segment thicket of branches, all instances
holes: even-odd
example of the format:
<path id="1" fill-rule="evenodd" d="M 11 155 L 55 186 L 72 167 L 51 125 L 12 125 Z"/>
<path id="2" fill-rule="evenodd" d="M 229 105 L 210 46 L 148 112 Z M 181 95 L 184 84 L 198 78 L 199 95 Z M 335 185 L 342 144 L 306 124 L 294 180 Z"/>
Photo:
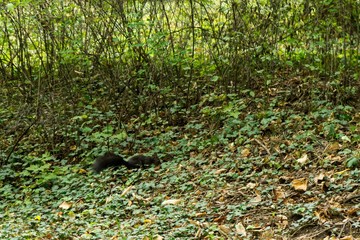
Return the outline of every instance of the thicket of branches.
<path id="1" fill-rule="evenodd" d="M 26 118 L 36 115 L 39 122 L 56 130 L 56 126 L 67 126 L 69 118 L 80 115 L 85 107 L 94 107 L 103 111 L 113 110 L 119 120 L 155 109 L 164 111 L 170 116 L 178 109 L 183 109 L 199 101 L 202 96 L 214 92 L 218 94 L 225 93 L 242 94 L 248 90 L 255 91 L 260 90 L 264 96 L 270 95 L 272 89 L 288 85 L 287 94 L 293 101 L 304 95 L 321 94 L 325 97 L 344 100 L 356 95 L 359 82 L 359 42 L 360 24 L 359 1 L 348 0 L 338 1 L 257 0 L 155 1 L 116 0 L 102 1 L 50 1 L 39 1 L 6 1 L 1 3 L 0 20 L 0 52 L 1 92 L 3 104 Z"/>

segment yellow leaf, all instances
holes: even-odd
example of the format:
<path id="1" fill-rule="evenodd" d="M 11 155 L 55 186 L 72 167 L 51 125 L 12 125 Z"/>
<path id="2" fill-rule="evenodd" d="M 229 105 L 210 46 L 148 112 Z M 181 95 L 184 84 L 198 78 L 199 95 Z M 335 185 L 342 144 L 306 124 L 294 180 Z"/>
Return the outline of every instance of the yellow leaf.
<path id="1" fill-rule="evenodd" d="M 149 224 L 153 223 L 152 222 L 152 220 L 150 219 L 146 219 L 145 218 L 144 223 Z"/>
<path id="2" fill-rule="evenodd" d="M 40 221 L 41 220 L 41 216 L 39 215 L 38 215 L 34 217 L 34 220 Z"/>
<path id="3" fill-rule="evenodd" d="M 73 219 L 76 217 L 75 213 L 71 211 L 69 213 L 68 211 L 68 216 Z"/>
<path id="4" fill-rule="evenodd" d="M 241 156 L 244 157 L 248 157 L 250 154 L 250 150 L 246 148 L 241 151 Z"/>
<path id="5" fill-rule="evenodd" d="M 308 180 L 305 178 L 302 178 L 298 179 L 294 179 L 291 183 L 292 187 L 296 190 L 301 191 L 306 191 L 307 189 Z"/>
<path id="6" fill-rule="evenodd" d="M 334 175 L 337 174 L 338 175 L 342 175 L 348 172 L 349 170 L 350 169 L 345 169 L 345 170 L 338 172 L 334 173 Z"/>
<path id="7" fill-rule="evenodd" d="M 334 152 L 338 151 L 341 147 L 341 145 L 339 143 L 335 142 L 330 144 L 329 144 L 325 150 L 324 151 L 328 153 L 329 152 Z"/>

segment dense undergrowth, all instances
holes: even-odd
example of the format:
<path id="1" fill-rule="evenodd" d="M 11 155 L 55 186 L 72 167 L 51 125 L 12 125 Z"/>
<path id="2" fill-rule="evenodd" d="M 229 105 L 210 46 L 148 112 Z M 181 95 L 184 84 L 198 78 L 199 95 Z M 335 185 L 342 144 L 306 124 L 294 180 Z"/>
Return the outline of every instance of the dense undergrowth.
<path id="1" fill-rule="evenodd" d="M 314 101 L 306 105 L 307 112 L 285 104 L 277 97 L 268 102 L 258 98 L 229 96 L 212 94 L 203 98 L 201 102 L 187 110 L 189 114 L 188 122 L 182 126 L 172 126 L 158 114 L 152 113 L 142 118 L 135 118 L 118 128 L 111 122 L 107 125 L 98 124 L 102 117 L 111 120 L 112 112 L 104 114 L 92 108 L 87 108 L 82 115 L 73 119 L 81 127 L 75 135 L 66 134 L 68 142 L 73 142 L 71 146 L 60 145 L 52 152 L 46 151 L 47 145 L 35 144 L 36 132 L 30 131 L 0 170 L 1 212 L 0 235 L 1 239 L 111 239 L 156 239 L 160 236 L 166 239 L 192 238 L 213 239 L 249 239 L 322 238 L 328 237 L 360 236 L 360 213 L 358 200 L 360 154 L 359 149 L 360 139 L 359 112 L 351 106 L 335 105 L 326 101 Z M 139 171 L 107 170 L 98 175 L 92 172 L 91 165 L 95 157 L 107 150 L 113 150 L 127 157 L 135 153 L 157 153 L 162 160 L 162 166 Z M 1 142 L 11 148 L 7 142 L 16 136 L 9 136 Z"/>
<path id="2" fill-rule="evenodd" d="M 224 0 L 190 1 L 95 1 L 18 1 L 8 0 L 0 3 L 0 164 L 0 239 L 162 239 L 308 239 L 349 239 L 360 236 L 359 184 L 360 147 L 359 82 L 360 2 L 351 0 L 287 1 Z M 96 176 L 91 169 L 94 159 L 107 151 L 113 151 L 125 157 L 138 153 L 157 154 L 162 160 L 161 166 L 139 171 L 109 169 Z"/>

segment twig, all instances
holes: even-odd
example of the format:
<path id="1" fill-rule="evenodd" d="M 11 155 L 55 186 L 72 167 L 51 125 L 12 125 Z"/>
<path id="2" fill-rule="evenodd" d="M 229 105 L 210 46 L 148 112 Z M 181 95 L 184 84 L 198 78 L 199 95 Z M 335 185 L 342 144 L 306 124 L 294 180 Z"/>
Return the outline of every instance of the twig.
<path id="1" fill-rule="evenodd" d="M 339 234 L 338 235 L 339 240 L 344 230 L 346 225 L 350 222 L 349 219 L 345 219 L 347 220 L 345 221 Z"/>
<path id="2" fill-rule="evenodd" d="M 254 137 L 253 141 L 257 142 L 259 145 L 263 147 L 270 157 L 271 154 L 268 148 L 262 143 L 257 139 L 255 138 Z"/>
<path id="3" fill-rule="evenodd" d="M 14 144 L 12 148 L 7 157 L 5 162 L 9 162 L 8 161 L 10 158 L 12 154 L 15 150 L 17 146 L 21 140 L 30 129 L 36 122 L 37 120 L 37 116 L 32 123 L 27 127 L 17 139 Z M 1 165 L 3 164 L 2 162 Z"/>

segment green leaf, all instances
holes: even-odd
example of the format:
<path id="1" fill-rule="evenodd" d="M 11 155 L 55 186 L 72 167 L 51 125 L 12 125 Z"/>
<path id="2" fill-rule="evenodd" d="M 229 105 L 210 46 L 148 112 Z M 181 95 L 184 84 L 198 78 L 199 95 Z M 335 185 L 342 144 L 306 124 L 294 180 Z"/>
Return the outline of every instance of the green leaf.
<path id="1" fill-rule="evenodd" d="M 352 168 L 360 167 L 360 158 L 356 157 L 352 156 L 354 157 L 349 157 L 351 158 L 347 159 L 346 163 L 347 161 L 346 165 L 347 167 Z"/>
<path id="2" fill-rule="evenodd" d="M 219 76 L 214 76 L 212 77 L 211 78 L 212 83 L 213 82 L 217 82 L 219 80 Z"/>

